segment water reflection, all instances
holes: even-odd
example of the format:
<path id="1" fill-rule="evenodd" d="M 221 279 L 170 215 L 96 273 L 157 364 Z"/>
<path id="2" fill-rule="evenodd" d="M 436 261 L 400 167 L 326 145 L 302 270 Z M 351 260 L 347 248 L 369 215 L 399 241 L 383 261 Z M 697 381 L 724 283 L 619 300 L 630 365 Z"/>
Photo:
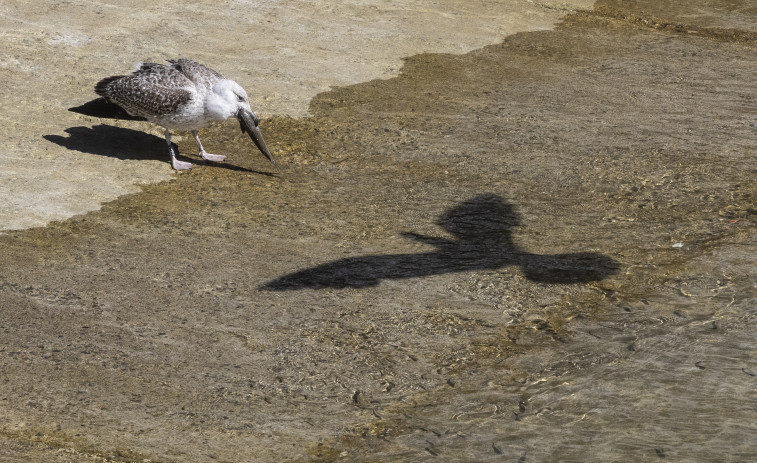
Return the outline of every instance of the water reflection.
<path id="1" fill-rule="evenodd" d="M 404 233 L 405 237 L 434 246 L 436 250 L 430 252 L 410 254 L 372 255 L 342 259 L 287 275 L 266 284 L 263 288 L 275 290 L 291 290 L 305 288 L 358 288 L 374 286 L 384 279 L 399 279 L 421 277 L 456 272 L 482 270 L 494 270 L 513 265 L 519 266 L 528 279 L 539 282 L 556 284 L 577 283 L 600 280 L 617 272 L 618 262 L 601 254 L 592 252 L 540 255 L 521 250 L 512 242 L 512 229 L 519 225 L 519 218 L 512 205 L 495 194 L 484 194 L 464 202 L 448 211 L 439 218 L 437 224 L 454 236 L 454 239 L 433 237 L 412 233 Z"/>

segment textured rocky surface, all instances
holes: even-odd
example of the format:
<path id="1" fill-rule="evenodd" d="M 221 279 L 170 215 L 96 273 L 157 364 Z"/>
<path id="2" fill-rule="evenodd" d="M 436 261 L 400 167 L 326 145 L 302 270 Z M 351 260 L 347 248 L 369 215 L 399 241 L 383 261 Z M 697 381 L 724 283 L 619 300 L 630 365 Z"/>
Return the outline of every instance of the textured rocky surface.
<path id="1" fill-rule="evenodd" d="M 755 261 L 755 76 L 757 40 L 741 19 L 756 14 L 746 2 L 694 2 L 689 11 L 657 2 L 601 2 L 593 9 L 570 14 L 554 30 L 523 33 L 463 54 L 422 54 L 408 58 L 398 77 L 345 86 L 315 96 L 305 117 L 274 115 L 261 122 L 280 168 L 270 169 L 235 127 L 214 127 L 203 135 L 230 158 L 224 166 L 207 165 L 107 203 L 101 210 L 29 230 L 6 232 L 0 239 L 0 461 L 548 461 L 749 461 L 755 459 Z M 68 138 L 51 138 L 50 146 L 71 148 L 74 155 L 115 161 L 126 145 L 130 166 L 145 163 L 167 170 L 160 136 L 139 132 L 141 125 L 84 120 L 68 125 Z M 195 153 L 192 138 L 178 142 L 182 153 Z"/>

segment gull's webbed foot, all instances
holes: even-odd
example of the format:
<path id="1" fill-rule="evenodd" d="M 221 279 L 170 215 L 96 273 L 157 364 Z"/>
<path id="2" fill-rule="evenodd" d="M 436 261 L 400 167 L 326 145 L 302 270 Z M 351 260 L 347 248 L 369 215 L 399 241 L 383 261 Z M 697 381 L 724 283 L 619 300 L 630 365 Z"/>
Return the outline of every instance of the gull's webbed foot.
<path id="1" fill-rule="evenodd" d="M 222 155 L 211 154 L 206 152 L 203 150 L 199 152 L 202 159 L 215 162 L 223 162 L 226 158 L 226 156 Z"/>
<path id="2" fill-rule="evenodd" d="M 192 168 L 192 164 L 189 162 L 181 161 L 173 157 L 172 160 L 172 166 L 174 169 L 179 171 L 184 170 L 189 170 Z"/>

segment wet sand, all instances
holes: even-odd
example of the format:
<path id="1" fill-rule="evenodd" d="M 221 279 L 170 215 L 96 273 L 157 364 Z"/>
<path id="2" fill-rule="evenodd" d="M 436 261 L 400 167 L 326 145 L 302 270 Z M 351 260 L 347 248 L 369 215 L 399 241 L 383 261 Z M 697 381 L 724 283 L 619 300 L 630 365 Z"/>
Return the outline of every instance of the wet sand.
<path id="1" fill-rule="evenodd" d="M 594 10 L 569 14 L 555 30 L 523 33 L 463 55 L 423 54 L 408 58 L 399 77 L 336 88 L 313 99 L 307 117 L 270 116 L 260 124 L 280 167 L 272 170 L 242 135 L 218 126 L 203 133 L 229 159 L 225 165 L 207 165 L 106 204 L 101 210 L 43 227 L 1 235 L 2 273 L 0 277 L 0 461 L 612 461 L 743 461 L 755 458 L 754 258 L 755 242 L 755 35 L 734 18 L 756 17 L 754 10 L 729 2 L 696 4 L 689 16 L 655 3 L 601 1 Z M 105 158 L 121 154 L 108 140 L 134 139 L 130 129 L 105 125 L 71 128 L 62 146 Z M 144 134 L 134 158 L 163 156 L 163 139 Z M 182 140 L 179 150 L 193 159 L 193 140 Z"/>

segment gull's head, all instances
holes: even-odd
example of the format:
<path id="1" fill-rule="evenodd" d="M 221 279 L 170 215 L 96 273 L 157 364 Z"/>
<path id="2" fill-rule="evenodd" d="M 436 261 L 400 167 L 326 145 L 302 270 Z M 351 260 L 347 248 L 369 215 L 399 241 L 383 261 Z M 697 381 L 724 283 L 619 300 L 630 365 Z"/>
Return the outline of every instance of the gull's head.
<path id="1" fill-rule="evenodd" d="M 222 79 L 215 84 L 206 98 L 205 105 L 205 110 L 213 119 L 224 120 L 232 116 L 236 116 L 239 121 L 242 132 L 247 132 L 255 144 L 259 149 L 270 161 L 275 164 L 274 160 L 263 138 L 262 133 L 258 126 L 259 120 L 252 111 L 248 99 L 247 94 L 241 86 L 232 80 L 226 79 Z"/>
<path id="2" fill-rule="evenodd" d="M 232 116 L 235 116 L 241 108 L 251 112 L 247 94 L 243 88 L 233 80 L 226 79 L 222 79 L 215 84 L 207 96 L 205 104 L 207 112 L 215 119 L 224 120 Z"/>

